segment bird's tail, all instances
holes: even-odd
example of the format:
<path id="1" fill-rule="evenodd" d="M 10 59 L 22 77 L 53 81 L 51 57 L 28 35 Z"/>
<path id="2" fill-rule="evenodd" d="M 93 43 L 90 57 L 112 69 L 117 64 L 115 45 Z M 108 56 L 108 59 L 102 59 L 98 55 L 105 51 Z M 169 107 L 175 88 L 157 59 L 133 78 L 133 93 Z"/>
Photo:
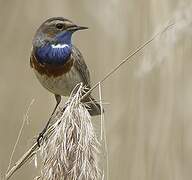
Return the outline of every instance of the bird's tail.
<path id="1" fill-rule="evenodd" d="M 90 95 L 90 96 L 85 99 L 84 102 L 86 102 L 87 106 L 87 109 L 91 116 L 94 116 L 101 115 L 101 112 L 104 112 L 103 108 L 101 111 L 101 107 L 99 103 Z"/>

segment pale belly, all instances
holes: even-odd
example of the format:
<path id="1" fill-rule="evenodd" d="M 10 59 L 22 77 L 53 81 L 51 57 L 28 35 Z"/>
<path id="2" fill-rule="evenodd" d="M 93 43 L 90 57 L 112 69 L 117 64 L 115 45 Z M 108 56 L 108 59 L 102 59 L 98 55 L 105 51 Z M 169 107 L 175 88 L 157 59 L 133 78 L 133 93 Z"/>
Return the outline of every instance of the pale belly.
<path id="1" fill-rule="evenodd" d="M 63 96 L 69 96 L 74 88 L 77 84 L 82 82 L 81 76 L 80 76 L 78 71 L 73 67 L 72 67 L 70 71 L 67 73 L 57 77 L 52 77 L 54 76 L 48 77 L 46 74 L 42 75 L 35 70 L 34 70 L 37 77 L 40 82 L 44 88 L 45 88 L 51 92 L 55 94 L 57 94 Z"/>

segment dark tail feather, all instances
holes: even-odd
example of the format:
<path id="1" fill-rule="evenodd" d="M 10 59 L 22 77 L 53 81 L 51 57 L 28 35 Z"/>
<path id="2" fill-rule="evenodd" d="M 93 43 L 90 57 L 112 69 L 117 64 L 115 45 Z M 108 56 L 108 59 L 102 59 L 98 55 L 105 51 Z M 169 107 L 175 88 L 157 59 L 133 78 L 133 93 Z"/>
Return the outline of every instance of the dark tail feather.
<path id="1" fill-rule="evenodd" d="M 91 96 L 90 96 L 83 101 L 86 102 L 87 106 L 87 109 L 91 116 L 94 116 L 101 115 L 101 111 L 105 112 L 103 111 L 105 110 L 101 110 L 101 108 L 100 104 L 97 103 L 95 99 Z"/>

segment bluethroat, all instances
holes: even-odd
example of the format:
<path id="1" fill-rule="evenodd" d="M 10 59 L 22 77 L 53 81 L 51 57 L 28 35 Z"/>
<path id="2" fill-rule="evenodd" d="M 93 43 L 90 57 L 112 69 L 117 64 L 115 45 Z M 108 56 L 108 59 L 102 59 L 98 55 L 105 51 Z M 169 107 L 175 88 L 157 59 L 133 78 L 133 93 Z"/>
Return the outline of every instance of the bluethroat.
<path id="1" fill-rule="evenodd" d="M 33 40 L 33 46 L 30 59 L 30 64 L 34 71 L 37 78 L 42 85 L 42 86 L 55 95 L 56 105 L 52 113 L 52 116 L 57 108 L 61 100 L 61 96 L 69 96 L 77 84 L 81 83 L 89 89 L 91 88 L 90 74 L 87 66 L 81 53 L 72 43 L 72 36 L 74 32 L 87 29 L 87 27 L 79 26 L 75 24 L 71 21 L 62 17 L 54 17 L 45 21 L 37 30 Z M 84 101 L 87 102 L 87 101 L 91 102 L 89 105 L 88 111 L 91 116 L 100 115 L 101 111 L 100 106 L 90 94 Z M 46 125 L 43 131 L 39 135 L 37 141 L 39 145 L 40 141 L 49 125 L 49 120 Z"/>

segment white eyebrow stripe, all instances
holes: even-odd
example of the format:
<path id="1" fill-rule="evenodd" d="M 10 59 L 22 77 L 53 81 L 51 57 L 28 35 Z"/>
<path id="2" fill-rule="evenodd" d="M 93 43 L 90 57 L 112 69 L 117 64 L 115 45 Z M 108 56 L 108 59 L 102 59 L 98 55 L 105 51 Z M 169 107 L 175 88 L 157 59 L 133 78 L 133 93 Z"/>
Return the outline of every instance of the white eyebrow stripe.
<path id="1" fill-rule="evenodd" d="M 65 44 L 58 44 L 56 45 L 52 44 L 51 47 L 54 48 L 62 48 L 69 47 L 69 45 Z"/>

